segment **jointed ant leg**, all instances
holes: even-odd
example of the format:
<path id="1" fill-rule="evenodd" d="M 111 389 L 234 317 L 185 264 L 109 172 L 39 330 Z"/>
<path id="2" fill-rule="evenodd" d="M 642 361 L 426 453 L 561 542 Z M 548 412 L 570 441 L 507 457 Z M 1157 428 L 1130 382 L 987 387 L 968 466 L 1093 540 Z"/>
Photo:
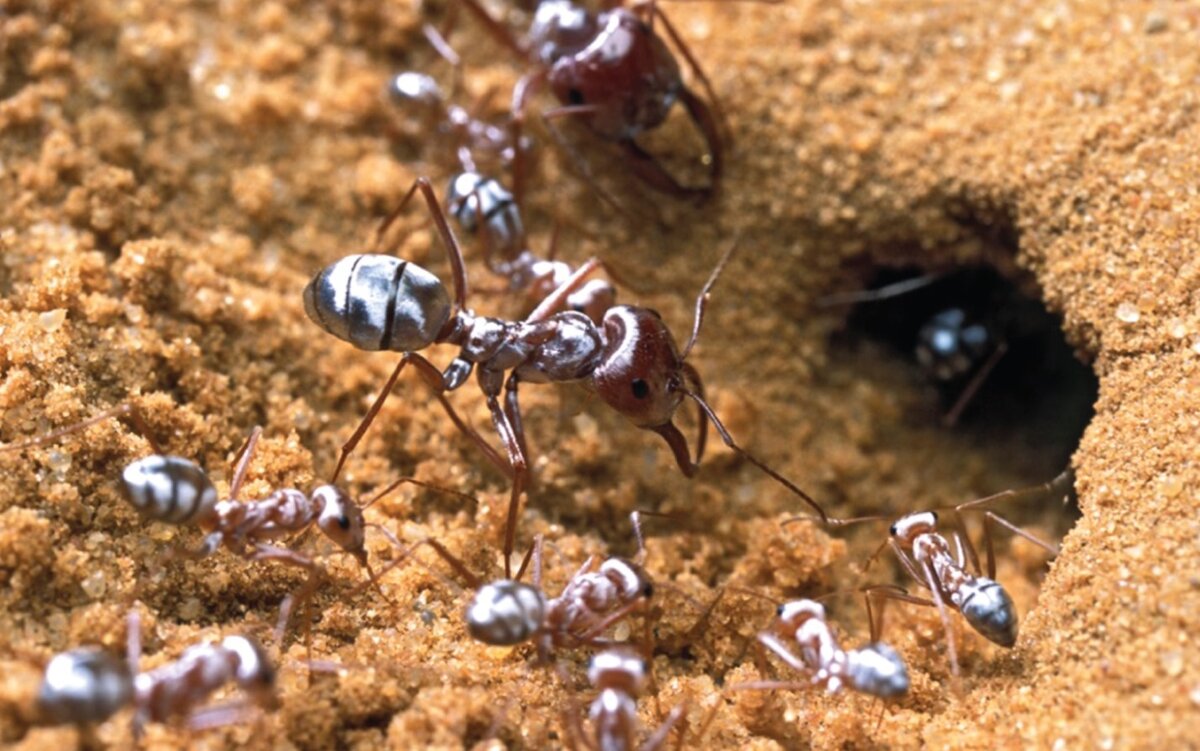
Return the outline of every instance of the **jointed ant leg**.
<path id="1" fill-rule="evenodd" d="M 135 430 L 146 441 L 155 455 L 164 455 L 163 449 L 153 438 L 152 432 L 136 406 L 130 402 L 126 402 L 107 409 L 94 416 L 77 423 L 60 428 L 38 437 L 0 447 L 0 454 L 43 445 L 64 436 L 87 428 L 104 420 L 122 415 L 127 415 Z"/>
<path id="2" fill-rule="evenodd" d="M 521 441 L 496 395 L 489 394 L 486 399 L 492 415 L 494 425 L 507 452 L 509 463 L 513 470 L 512 487 L 506 521 L 503 553 L 506 578 L 511 578 L 511 556 L 515 546 L 515 534 L 520 505 L 520 501 L 527 479 L 527 459 L 521 447 Z"/>
<path id="3" fill-rule="evenodd" d="M 240 457 L 237 463 L 229 489 L 229 499 L 237 499 L 251 461 L 256 450 L 258 442 L 263 432 L 261 426 L 255 426 L 240 453 Z"/>
<path id="4" fill-rule="evenodd" d="M 455 292 L 452 316 L 465 307 L 467 290 L 467 281 L 462 252 L 450 229 L 444 213 L 440 206 L 433 188 L 427 177 L 422 176 L 417 178 L 396 209 L 384 219 L 377 230 L 376 239 L 378 250 L 383 251 L 383 238 L 393 222 L 398 218 L 416 192 L 420 191 L 425 199 L 428 209 L 449 256 Z"/>

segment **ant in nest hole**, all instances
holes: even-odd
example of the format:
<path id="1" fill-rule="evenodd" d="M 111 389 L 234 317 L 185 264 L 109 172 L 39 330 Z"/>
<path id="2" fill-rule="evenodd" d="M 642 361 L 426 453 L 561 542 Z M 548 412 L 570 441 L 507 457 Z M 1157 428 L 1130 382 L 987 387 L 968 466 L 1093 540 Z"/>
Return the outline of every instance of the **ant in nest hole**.
<path id="1" fill-rule="evenodd" d="M 309 578 L 299 591 L 285 599 L 280 611 L 277 637 L 282 640 L 292 610 L 304 603 L 329 576 L 312 557 L 272 543 L 275 539 L 306 534 L 314 525 L 344 553 L 352 556 L 368 573 L 368 583 L 378 588 L 377 578 L 366 557 L 365 530 L 371 526 L 388 533 L 381 525 L 366 523 L 362 511 L 403 484 L 411 484 L 475 500 L 469 496 L 407 477 L 394 481 L 360 507 L 341 488 L 331 483 L 318 486 L 310 495 L 293 488 L 276 489 L 264 499 L 246 500 L 239 496 L 263 429 L 255 426 L 241 451 L 226 497 L 222 498 L 206 472 L 190 459 L 166 454 L 155 440 L 144 418 L 133 404 L 127 402 L 105 410 L 90 418 L 27 441 L 0 447 L 0 454 L 39 446 L 110 418 L 126 416 L 154 453 L 125 466 L 120 480 L 126 499 L 144 518 L 176 526 L 194 525 L 206 533 L 202 544 L 194 550 L 173 550 L 168 556 L 195 559 L 209 557 L 222 547 L 247 561 L 274 561 L 302 569 Z"/>
<path id="2" fill-rule="evenodd" d="M 506 578 L 510 576 L 520 498 L 528 482 L 528 454 L 518 400 L 520 383 L 579 382 L 636 425 L 659 434 L 667 442 L 681 471 L 688 477 L 696 475 L 705 445 L 707 424 L 710 420 L 726 446 L 803 499 L 825 522 L 828 518 L 822 507 L 803 490 L 737 445 L 707 402 L 699 373 L 686 359 L 697 341 L 710 291 L 737 244 L 727 250 L 697 298 L 691 337 L 681 352 L 662 318 L 652 309 L 627 305 L 614 306 L 605 313 L 600 327 L 578 311 L 555 312 L 592 268 L 586 263 L 521 322 L 477 315 L 466 307 L 467 285 L 462 254 L 427 178 L 418 178 L 398 207 L 379 227 L 376 244 L 418 191 L 422 193 L 449 256 L 455 293 L 452 305 L 440 280 L 422 267 L 387 254 L 364 254 L 344 257 L 317 273 L 304 290 L 305 311 L 321 329 L 365 351 L 391 350 L 404 353 L 380 393 L 343 449 L 334 477 L 379 412 L 404 368 L 411 363 L 431 388 L 452 421 L 512 482 L 503 547 Z M 445 394 L 462 386 L 476 366 L 478 383 L 507 456 L 507 462 L 455 413 Z M 693 401 L 700 411 L 695 461 L 691 459 L 686 439 L 672 420 L 685 398 Z M 441 342 L 459 347 L 455 358 L 442 372 L 416 351 Z"/>
<path id="3" fill-rule="evenodd" d="M 893 585 L 873 585 L 865 588 L 869 611 L 871 601 L 879 602 L 882 622 L 882 606 L 887 599 L 937 608 L 943 626 L 952 678 L 957 684 L 960 674 L 955 637 L 949 614 L 950 609 L 959 612 L 974 630 L 992 642 L 1006 648 L 1014 647 L 1018 632 L 1018 618 L 1012 598 L 995 577 L 995 556 L 992 535 L 998 526 L 1057 556 L 1058 548 L 1023 530 L 986 507 L 998 502 L 1071 493 L 1075 474 L 1070 467 L 1048 482 L 1030 487 L 1007 490 L 960 504 L 949 510 L 949 541 L 939 528 L 939 514 L 933 510 L 909 513 L 892 522 L 888 535 L 868 560 L 868 567 L 886 548 L 890 548 L 904 571 L 922 588 L 930 593 L 929 599 L 911 595 L 904 588 Z M 962 512 L 982 513 L 987 575 L 961 517 Z M 834 527 L 872 521 L 887 521 L 892 517 L 873 515 L 847 519 L 823 520 Z M 811 516 L 798 516 L 784 522 L 812 521 Z M 881 629 L 872 617 L 873 637 Z"/>
<path id="4" fill-rule="evenodd" d="M 533 4 L 531 25 L 525 40 L 520 42 L 509 29 L 492 17 L 478 0 L 461 0 L 490 36 L 528 64 L 530 71 L 520 79 L 513 91 L 512 112 L 513 141 L 518 144 L 528 102 L 538 90 L 548 86 L 561 106 L 542 113 L 541 118 L 560 144 L 565 145 L 551 121 L 565 117 L 577 118 L 594 136 L 618 144 L 632 173 L 652 189 L 675 197 L 705 200 L 717 192 L 722 175 L 728 129 L 714 88 L 693 54 L 655 2 L 638 2 L 627 8 L 613 2 L 597 13 L 569 0 L 541 0 Z M 663 124 L 676 102 L 681 103 L 707 146 L 708 183 L 701 187 L 684 186 L 655 157 L 636 142 L 638 136 Z M 655 24 L 661 27 L 705 92 L 706 102 L 683 82 L 680 65 L 664 38 L 659 36 Z M 520 158 L 514 160 L 514 194 L 523 196 L 524 178 Z M 575 158 L 582 172 L 609 204 L 615 202 L 591 180 L 586 164 Z"/>
<path id="5" fill-rule="evenodd" d="M 275 683 L 276 671 L 261 646 L 252 638 L 234 635 L 188 647 L 177 660 L 140 673 L 141 631 L 136 602 L 127 619 L 127 658 L 125 664 L 100 648 L 78 648 L 54 655 L 46 666 L 36 703 L 37 723 L 45 725 L 74 725 L 85 731 L 107 720 L 120 710 L 132 706 L 134 740 L 141 739 L 146 723 L 165 723 L 183 717 L 188 728 L 197 730 L 230 724 L 242 720 L 248 708 L 245 701 L 196 709 L 207 697 L 232 681 L 241 689 L 249 703 L 265 710 L 279 709 Z"/>

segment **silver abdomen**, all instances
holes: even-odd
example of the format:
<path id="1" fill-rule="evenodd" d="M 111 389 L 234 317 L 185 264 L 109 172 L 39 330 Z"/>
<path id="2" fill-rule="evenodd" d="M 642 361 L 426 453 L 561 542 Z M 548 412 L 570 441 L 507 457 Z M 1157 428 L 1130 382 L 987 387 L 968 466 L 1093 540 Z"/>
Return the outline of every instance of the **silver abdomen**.
<path id="1" fill-rule="evenodd" d="M 478 641 L 497 646 L 510 646 L 526 641 L 538 631 L 545 619 L 546 602 L 541 592 L 529 585 L 509 580 L 501 580 L 485 585 L 479 589 L 469 605 L 466 614 L 467 625 L 470 635 Z"/>
<path id="2" fill-rule="evenodd" d="M 910 682 L 904 661 L 894 649 L 884 643 L 873 643 L 859 649 L 849 650 L 846 654 L 845 678 L 850 685 L 858 691 L 882 698 L 888 698 L 904 694 L 909 690 Z"/>
<path id="3" fill-rule="evenodd" d="M 123 485 L 130 502 L 145 516 L 151 519 L 172 524 L 180 524 L 201 520 L 212 514 L 218 500 L 218 493 L 204 470 L 189 459 L 175 456 L 152 455 L 128 464 L 122 474 Z"/>
<path id="4" fill-rule="evenodd" d="M 308 316 L 325 331 L 366 351 L 385 350 L 407 352 L 419 350 L 433 343 L 450 316 L 451 305 L 443 284 L 437 277 L 419 266 L 392 256 L 376 254 L 347 256 L 326 267 L 313 278 L 304 290 L 304 304 Z"/>
<path id="5" fill-rule="evenodd" d="M 972 581 L 971 586 L 963 588 L 960 612 L 975 630 L 993 642 L 1005 647 L 1012 647 L 1016 641 L 1018 629 L 1018 620 L 1015 606 L 1011 598 L 999 583 L 991 579 L 982 577 Z"/>
<path id="6" fill-rule="evenodd" d="M 449 213 L 455 218 L 466 233 L 471 234 L 482 232 L 486 234 L 484 240 L 490 252 L 506 260 L 514 260 L 522 253 L 525 234 L 519 210 L 513 195 L 493 178 L 485 177 L 475 172 L 463 172 L 452 177 L 447 190 L 446 199 Z"/>
<path id="7" fill-rule="evenodd" d="M 45 721 L 54 724 L 86 724 L 103 722 L 129 703 L 133 693 L 133 682 L 125 663 L 101 650 L 93 648 L 81 648 L 55 655 L 46 667 L 37 700 L 37 705 Z"/>

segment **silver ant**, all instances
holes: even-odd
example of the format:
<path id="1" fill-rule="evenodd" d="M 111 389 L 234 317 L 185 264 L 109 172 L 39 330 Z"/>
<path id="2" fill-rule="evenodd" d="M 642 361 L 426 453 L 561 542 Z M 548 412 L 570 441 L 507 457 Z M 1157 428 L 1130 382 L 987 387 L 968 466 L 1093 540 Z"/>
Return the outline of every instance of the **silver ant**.
<path id="1" fill-rule="evenodd" d="M 141 652 L 140 621 L 135 610 L 131 610 L 127 625 L 127 659 L 124 663 L 102 650 L 95 648 L 79 648 L 55 655 L 46 666 L 37 699 L 40 724 L 88 726 L 104 722 L 121 709 L 132 706 L 134 736 L 139 739 L 147 723 L 164 723 L 180 717 L 187 717 L 187 726 L 194 730 L 228 724 L 239 720 L 244 710 L 242 706 L 228 704 L 202 709 L 196 709 L 206 698 L 229 682 L 235 682 L 251 703 L 267 711 L 280 707 L 275 688 L 275 670 L 261 646 L 250 637 L 229 635 L 218 642 L 207 642 L 189 647 L 175 661 L 141 673 L 138 668 Z"/>
<path id="2" fill-rule="evenodd" d="M 779 605 L 771 628 L 758 634 L 758 642 L 790 667 L 808 679 L 807 685 L 822 686 L 832 695 L 846 687 L 865 694 L 881 698 L 891 698 L 908 693 L 909 681 L 906 665 L 893 648 L 879 641 L 876 621 L 871 617 L 871 643 L 858 649 L 843 649 L 839 644 L 827 619 L 824 606 L 815 600 L 801 599 Z M 734 689 L 784 689 L 801 687 L 807 684 L 782 681 L 760 681 L 736 685 Z M 793 653 L 786 640 L 794 640 L 800 654 Z"/>
<path id="3" fill-rule="evenodd" d="M 281 637 L 293 607 L 308 597 L 326 577 L 323 567 L 307 555 L 270 543 L 277 539 L 303 534 L 314 526 L 367 571 L 370 583 L 378 586 L 365 549 L 365 529 L 370 526 L 365 521 L 362 510 L 405 483 L 441 490 L 413 478 L 402 478 L 390 484 L 360 508 L 345 491 L 332 484 L 320 485 L 310 495 L 293 488 L 277 489 L 263 499 L 243 500 L 239 496 L 263 429 L 255 426 L 242 450 L 226 497 L 222 499 L 207 473 L 192 460 L 163 453 L 144 420 L 134 405 L 127 402 L 105 410 L 93 417 L 33 439 L 0 448 L 0 452 L 14 451 L 42 445 L 110 418 L 126 415 L 154 453 L 127 465 L 122 472 L 122 486 L 129 503 L 146 519 L 177 526 L 194 525 L 206 533 L 198 549 L 174 552 L 170 555 L 196 559 L 208 557 L 223 547 L 247 561 L 275 561 L 307 571 L 309 580 L 299 593 L 286 599 L 280 614 L 279 633 Z"/>
<path id="4" fill-rule="evenodd" d="M 658 433 L 666 441 L 685 477 L 695 476 L 702 458 L 708 422 L 712 423 L 725 445 L 800 497 L 825 521 L 825 512 L 807 493 L 737 445 L 705 399 L 699 372 L 686 360 L 697 340 L 710 291 L 737 243 L 725 253 L 697 298 L 691 337 L 681 351 L 659 313 L 644 307 L 621 305 L 608 309 L 600 327 L 578 311 L 555 312 L 593 268 L 586 263 L 521 322 L 477 315 L 466 307 L 467 284 L 462 255 L 428 179 L 420 177 L 377 232 L 377 243 L 416 193 L 421 192 L 449 256 L 455 294 L 452 305 L 441 280 L 423 268 L 390 255 L 364 254 L 345 257 L 317 273 L 304 290 L 305 309 L 311 320 L 327 332 L 366 351 L 392 350 L 404 353 L 378 397 L 344 447 L 334 477 L 379 412 L 404 368 L 411 363 L 430 387 L 451 419 L 512 481 L 503 548 L 506 576 L 510 576 L 519 504 L 528 482 L 528 454 L 518 400 L 519 383 L 579 382 L 639 427 Z M 478 434 L 460 419 L 444 394 L 462 386 L 476 365 L 478 382 L 507 455 L 507 462 Z M 694 401 L 700 412 L 696 458 L 693 462 L 686 439 L 672 420 L 685 398 Z M 442 372 L 417 352 L 439 342 L 458 346 L 458 356 Z"/>
<path id="5" fill-rule="evenodd" d="M 427 538 L 411 546 L 389 569 L 401 563 L 426 544 L 449 564 L 474 593 L 464 613 L 468 632 L 477 641 L 494 646 L 512 646 L 532 641 L 536 644 L 539 661 L 545 664 L 557 649 L 612 644 L 600 636 L 608 629 L 650 601 L 654 594 L 654 586 L 639 561 L 611 557 L 596 566 L 594 557 L 589 557 L 571 577 L 557 597 L 548 598 L 542 589 L 543 539 L 538 535 L 514 577 L 484 583 L 436 539 Z M 530 562 L 532 566 L 531 583 L 527 584 L 520 581 Z"/>
<path id="6" fill-rule="evenodd" d="M 568 747 L 574 749 L 582 747 L 591 751 L 627 751 L 633 749 L 652 751 L 662 748 L 675 726 L 686 722 L 686 705 L 675 706 L 663 721 L 640 745 L 637 741 L 640 729 L 637 710 L 637 699 L 645 690 L 650 678 L 650 665 L 642 656 L 627 648 L 613 647 L 594 655 L 589 663 L 587 674 L 589 683 L 600 692 L 590 706 L 589 715 L 594 736 L 586 735 L 577 709 L 567 713 L 566 721 Z M 720 707 L 718 702 L 712 708 L 696 733 L 696 738 L 701 738 Z M 682 748 L 688 734 L 686 726 L 680 732 L 677 748 Z"/>
<path id="7" fill-rule="evenodd" d="M 538 258 L 529 248 L 517 199 L 498 181 L 470 168 L 451 177 L 446 195 L 447 209 L 466 233 L 481 237 L 485 263 L 491 272 L 509 280 L 509 291 L 525 295 L 530 310 L 568 281 L 576 272 L 569 264 L 555 259 L 557 232 L 552 238 L 548 258 Z M 606 312 L 616 304 L 616 288 L 605 280 L 593 279 L 584 283 L 567 297 L 565 304 L 566 309 L 584 313 L 597 325 L 601 325 Z M 587 262 L 590 269 L 602 266 L 602 262 L 594 260 Z"/>
<path id="8" fill-rule="evenodd" d="M 889 537 L 872 556 L 873 561 L 885 547 L 890 547 L 901 566 L 921 587 L 930 593 L 930 599 L 910 595 L 903 588 L 887 585 L 867 587 L 868 598 L 878 600 L 892 599 L 936 608 L 943 624 L 952 676 L 957 681 L 960 674 L 955 638 L 949 617 L 949 610 L 958 611 L 975 631 L 994 643 L 1007 648 L 1014 646 L 1018 632 L 1018 617 L 1012 598 L 995 578 L 995 557 L 992 536 L 994 527 L 1002 527 L 1056 556 L 1058 548 L 1021 529 L 983 506 L 1019 498 L 1069 492 L 1075 475 L 1069 468 L 1049 482 L 1026 488 L 1005 491 L 957 505 L 951 511 L 952 529 L 948 532 L 953 543 L 938 529 L 939 515 L 934 510 L 908 514 L 893 522 L 889 529 Z M 963 511 L 982 512 L 986 563 L 985 576 L 976 550 L 965 530 L 960 515 Z M 870 516 L 830 522 L 836 526 L 886 518 Z"/>

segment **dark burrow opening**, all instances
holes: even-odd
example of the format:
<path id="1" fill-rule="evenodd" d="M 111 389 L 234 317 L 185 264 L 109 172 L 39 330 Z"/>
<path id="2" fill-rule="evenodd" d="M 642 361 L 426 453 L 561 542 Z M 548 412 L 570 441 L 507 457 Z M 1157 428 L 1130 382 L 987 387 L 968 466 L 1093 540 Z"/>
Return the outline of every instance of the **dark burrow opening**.
<path id="1" fill-rule="evenodd" d="M 844 324 L 832 334 L 831 353 L 846 366 L 893 384 L 897 377 L 913 387 L 912 399 L 905 399 L 900 421 L 903 426 L 947 430 L 953 440 L 1011 460 L 1030 484 L 1046 481 L 1067 465 L 1091 417 L 1098 392 L 1098 378 L 1066 341 L 1060 317 L 1046 309 L 1031 278 L 1010 278 L 988 265 L 973 265 L 933 274 L 914 266 L 877 268 L 862 291 L 827 297 L 821 304 L 831 310 L 844 310 Z M 879 364 L 890 371 L 882 375 Z"/>

